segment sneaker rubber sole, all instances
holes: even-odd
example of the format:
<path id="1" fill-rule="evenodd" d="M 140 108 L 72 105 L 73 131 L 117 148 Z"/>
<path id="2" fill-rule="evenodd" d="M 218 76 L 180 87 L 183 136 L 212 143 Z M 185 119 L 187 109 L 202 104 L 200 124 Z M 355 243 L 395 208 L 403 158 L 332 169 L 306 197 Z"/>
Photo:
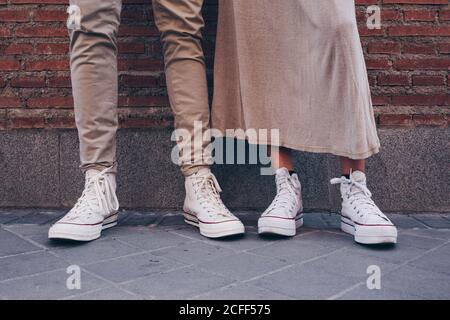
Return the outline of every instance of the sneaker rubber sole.
<path id="1" fill-rule="evenodd" d="M 387 244 L 391 243 L 393 244 L 397 243 L 397 228 L 393 225 L 360 225 L 356 224 L 350 219 L 342 215 L 341 216 L 341 230 L 345 232 L 354 236 L 354 240 L 358 243 L 363 244 Z"/>
<path id="2" fill-rule="evenodd" d="M 54 224 L 49 230 L 49 234 L 48 235 L 49 239 L 59 239 L 81 241 L 92 241 L 98 239 L 101 235 L 102 230 L 105 230 L 113 227 L 117 225 L 118 213 L 114 213 L 106 218 L 102 223 L 91 225 L 82 225 L 74 224 L 58 223 Z"/>
<path id="3" fill-rule="evenodd" d="M 297 229 L 303 226 L 303 213 L 299 213 L 294 219 L 290 219 L 286 218 L 271 216 L 264 216 L 258 219 L 258 234 L 272 234 L 286 236 L 291 237 L 296 235 Z"/>
<path id="4" fill-rule="evenodd" d="M 226 237 L 243 234 L 245 233 L 245 228 L 241 221 L 237 220 L 228 221 L 219 223 L 206 223 L 199 221 L 195 215 L 185 212 L 184 215 L 184 221 L 188 224 L 193 226 L 199 228 L 200 234 L 206 237 L 211 238 L 219 238 Z"/>

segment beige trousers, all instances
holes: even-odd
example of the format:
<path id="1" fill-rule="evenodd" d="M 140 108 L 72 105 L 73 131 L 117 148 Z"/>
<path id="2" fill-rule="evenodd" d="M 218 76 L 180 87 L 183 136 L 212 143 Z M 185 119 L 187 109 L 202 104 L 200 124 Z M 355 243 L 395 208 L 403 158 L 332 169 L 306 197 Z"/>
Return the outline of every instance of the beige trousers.
<path id="1" fill-rule="evenodd" d="M 85 170 L 90 168 L 101 169 L 112 166 L 116 167 L 116 133 L 118 126 L 117 104 L 118 86 L 117 55 L 117 35 L 120 22 L 121 0 L 70 0 L 68 27 L 70 34 L 70 52 L 71 74 L 75 111 L 75 118 L 79 135 L 81 168 Z M 156 23 L 161 32 L 165 59 L 167 84 L 170 102 L 175 116 L 175 127 L 189 133 L 192 138 L 178 141 L 178 146 L 182 152 L 179 163 L 184 175 L 189 176 L 210 163 L 210 154 L 204 151 L 209 143 L 208 139 L 202 139 L 200 144 L 193 143 L 194 134 L 201 135 L 209 128 L 210 116 L 204 56 L 201 44 L 204 23 L 201 13 L 203 0 L 153 0 L 153 9 Z M 194 126 L 194 121 L 201 121 L 201 126 Z"/>

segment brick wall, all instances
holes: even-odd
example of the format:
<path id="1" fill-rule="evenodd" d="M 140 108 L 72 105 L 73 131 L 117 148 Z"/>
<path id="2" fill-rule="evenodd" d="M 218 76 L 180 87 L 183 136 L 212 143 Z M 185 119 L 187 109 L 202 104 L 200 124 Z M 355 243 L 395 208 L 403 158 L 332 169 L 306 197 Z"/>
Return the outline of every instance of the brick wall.
<path id="1" fill-rule="evenodd" d="M 449 87 L 450 83 L 450 9 L 447 0 L 357 0 L 357 11 L 362 39 L 372 88 L 377 120 L 380 126 L 448 126 L 450 111 Z M 67 0 L 0 0 L 0 130 L 23 128 L 74 128 L 68 57 L 68 39 L 65 27 Z M 150 0 L 124 0 L 119 50 L 120 88 L 119 96 L 121 127 L 159 127 L 172 125 L 172 119 L 167 100 L 160 46 L 157 30 L 153 23 Z M 207 21 L 205 46 L 208 64 L 211 69 L 217 11 L 216 0 L 206 0 L 204 13 Z M 365 25 L 365 7 L 374 4 L 382 5 L 382 30 L 368 30 Z"/>

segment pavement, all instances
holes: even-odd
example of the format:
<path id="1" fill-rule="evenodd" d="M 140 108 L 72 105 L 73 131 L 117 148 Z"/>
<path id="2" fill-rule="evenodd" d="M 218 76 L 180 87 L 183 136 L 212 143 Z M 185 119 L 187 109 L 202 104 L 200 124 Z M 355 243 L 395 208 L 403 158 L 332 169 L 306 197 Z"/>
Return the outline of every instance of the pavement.
<path id="1" fill-rule="evenodd" d="M 245 222 L 247 230 L 246 235 L 224 240 L 212 240 L 202 237 L 195 228 L 185 225 L 180 212 L 170 211 L 123 211 L 120 215 L 119 226 L 104 232 L 101 239 L 84 244 L 47 240 L 47 232 L 50 224 L 58 219 L 65 211 L 34 209 L 0 209 L 0 299 L 196 299 L 205 300 L 222 299 L 226 300 L 357 299 L 450 299 L 450 214 L 395 214 L 389 215 L 399 228 L 398 245 L 365 246 L 355 243 L 352 237 L 339 231 L 339 215 L 331 213 L 307 213 L 305 219 L 305 225 L 294 238 L 261 237 L 256 233 L 257 212 L 239 212 L 238 216 Z"/>

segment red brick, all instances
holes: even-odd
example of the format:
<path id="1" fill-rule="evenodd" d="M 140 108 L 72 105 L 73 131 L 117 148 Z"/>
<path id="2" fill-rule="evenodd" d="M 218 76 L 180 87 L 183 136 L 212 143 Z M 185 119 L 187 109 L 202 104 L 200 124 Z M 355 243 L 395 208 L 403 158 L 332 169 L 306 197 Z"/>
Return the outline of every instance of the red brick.
<path id="1" fill-rule="evenodd" d="M 138 43 L 133 42 L 129 43 L 119 43 L 119 54 L 134 53 L 138 54 L 146 52 L 145 51 L 145 45 L 142 43 Z"/>
<path id="2" fill-rule="evenodd" d="M 48 86 L 51 87 L 66 88 L 70 88 L 71 86 L 71 80 L 69 76 L 65 77 L 61 76 L 60 77 L 56 76 L 57 77 L 52 77 L 48 79 Z"/>
<path id="3" fill-rule="evenodd" d="M 390 64 L 389 60 L 381 59 L 366 59 L 366 64 L 368 69 L 388 69 L 390 68 Z"/>
<path id="4" fill-rule="evenodd" d="M 45 78 L 43 77 L 39 77 L 25 76 L 27 77 L 22 77 L 14 78 L 10 80 L 10 87 L 27 88 L 34 88 L 45 87 L 46 83 L 45 82 Z"/>
<path id="5" fill-rule="evenodd" d="M 385 96 L 375 96 L 373 94 L 372 98 L 372 101 L 373 105 L 378 106 L 388 105 L 390 102 L 390 101 L 389 97 Z"/>
<path id="6" fill-rule="evenodd" d="M 6 130 L 7 126 L 6 115 L 6 110 L 1 110 L 0 108 L 0 130 Z M 0 4 L 1 4 L 1 0 L 0 0 Z"/>
<path id="7" fill-rule="evenodd" d="M 448 0 L 383 0 L 383 3 L 386 4 L 417 4 L 415 5 L 424 4 L 429 4 L 427 5 L 436 4 L 448 4 Z"/>
<path id="8" fill-rule="evenodd" d="M 447 116 L 443 114 L 432 115 L 428 115 L 416 114 L 418 115 L 413 115 L 413 122 L 415 126 L 429 126 L 442 127 L 446 127 L 448 122 L 447 120 Z"/>
<path id="9" fill-rule="evenodd" d="M 439 53 L 448 54 L 450 53 L 450 42 L 446 43 L 439 43 L 437 47 L 438 47 L 438 49 Z"/>
<path id="10" fill-rule="evenodd" d="M 380 126 L 400 126 L 409 127 L 413 126 L 412 116 L 407 114 L 382 114 L 380 115 L 379 116 L 379 122 Z"/>
<path id="11" fill-rule="evenodd" d="M 69 4 L 69 0 L 28 0 L 10 0 L 10 3 L 15 4 Z"/>
<path id="12" fill-rule="evenodd" d="M 433 58 L 428 59 L 400 59 L 394 62 L 394 68 L 401 70 L 448 70 L 450 67 L 450 58 L 445 59 Z"/>
<path id="13" fill-rule="evenodd" d="M 408 86 L 409 84 L 409 76 L 404 74 L 398 75 L 388 74 L 390 75 L 382 75 L 378 76 L 378 85 L 385 86 Z"/>
<path id="14" fill-rule="evenodd" d="M 5 50 L 5 54 L 28 54 L 32 52 L 33 48 L 33 44 L 29 43 L 11 43 Z"/>
<path id="15" fill-rule="evenodd" d="M 124 97 L 119 97 L 119 106 L 122 107 L 156 107 L 154 106 L 161 107 L 169 107 L 169 101 L 167 97 L 165 96 L 126 96 Z"/>
<path id="16" fill-rule="evenodd" d="M 47 37 L 51 38 L 58 37 L 67 37 L 68 35 L 67 30 L 66 28 L 50 27 L 20 27 L 16 29 L 16 36 L 21 37 L 35 38 L 42 37 Z"/>
<path id="17" fill-rule="evenodd" d="M 36 71 L 55 70 L 68 70 L 69 68 L 69 61 L 67 60 L 40 60 L 38 61 L 30 61 L 26 63 L 26 70 L 29 71 Z"/>
<path id="18" fill-rule="evenodd" d="M 124 60 L 119 60 L 118 65 L 119 70 L 122 71 L 132 70 L 139 71 L 162 71 L 164 68 L 164 63 L 162 60 L 146 59 L 128 59 Z"/>
<path id="19" fill-rule="evenodd" d="M 404 10 L 404 15 L 405 21 L 433 21 L 435 20 L 437 15 L 437 11 L 431 10 L 406 10 L 405 12 Z"/>
<path id="20" fill-rule="evenodd" d="M 20 107 L 21 103 L 20 99 L 18 97 L 12 96 L 0 96 L 0 108 L 1 108 Z"/>
<path id="21" fill-rule="evenodd" d="M 450 21 L 450 9 L 446 9 L 448 10 L 441 10 L 439 16 L 440 17 L 440 21 Z"/>
<path id="22" fill-rule="evenodd" d="M 27 10 L 0 10 L 0 22 L 25 22 L 29 20 L 29 14 Z"/>
<path id="23" fill-rule="evenodd" d="M 433 26 L 423 25 L 425 26 L 419 25 L 403 25 L 399 26 L 392 26 L 388 28 L 388 32 L 390 36 L 450 36 L 450 26 Z"/>
<path id="24" fill-rule="evenodd" d="M 41 128 L 45 128 L 45 112 L 40 110 L 36 112 L 38 110 L 15 109 L 11 109 L 13 110 L 9 110 L 7 122 L 10 129 L 22 129 Z"/>
<path id="25" fill-rule="evenodd" d="M 128 26 L 122 25 L 119 30 L 119 36 L 159 36 L 159 32 L 157 28 L 156 27 L 142 26 Z"/>
<path id="26" fill-rule="evenodd" d="M 403 53 L 408 54 L 426 54 L 431 55 L 435 53 L 435 45 L 432 43 L 427 44 L 409 43 L 405 43 L 403 46 Z"/>
<path id="27" fill-rule="evenodd" d="M 65 10 L 37 10 L 32 13 L 33 20 L 36 21 L 41 22 L 48 21 L 52 22 L 53 21 L 66 21 L 68 16 L 68 15 Z"/>
<path id="28" fill-rule="evenodd" d="M 57 112 L 47 116 L 45 120 L 45 123 L 46 127 L 51 128 L 61 128 L 72 129 L 76 128 L 75 120 L 74 118 L 74 114 L 72 110 L 57 110 Z"/>
<path id="29" fill-rule="evenodd" d="M 19 61 L 10 59 L 0 59 L 0 70 L 5 71 L 13 71 L 20 70 L 20 65 Z"/>
<path id="30" fill-rule="evenodd" d="M 148 87 L 155 87 L 156 85 L 156 81 L 154 77 L 150 76 L 143 76 L 123 75 L 120 80 L 120 84 L 127 87 L 137 87 L 141 88 Z"/>
<path id="31" fill-rule="evenodd" d="M 368 49 L 368 53 L 389 54 L 400 54 L 401 52 L 401 47 L 400 43 L 394 42 L 388 42 L 376 41 L 378 42 L 373 42 L 369 43 Z"/>
<path id="32" fill-rule="evenodd" d="M 450 54 L 449 31 L 450 11 L 447 0 L 356 0 L 356 12 L 369 73 L 368 77 L 373 93 L 372 98 L 380 125 L 399 126 L 440 126 L 445 122 L 450 123 L 448 116 L 429 114 L 429 110 L 449 105 L 448 91 L 450 86 Z M 0 94 L 4 96 L 0 106 L 0 130 L 24 127 L 74 128 L 72 100 L 70 96 L 69 39 L 65 23 L 68 0 L 0 0 Z M 124 0 L 119 45 L 120 95 L 119 99 L 121 126 L 129 128 L 171 126 L 173 122 L 166 93 L 162 47 L 157 29 L 154 24 L 150 0 Z M 217 26 L 217 1 L 206 1 L 203 12 L 206 22 L 204 47 L 210 79 L 214 55 L 214 36 Z M 373 4 L 382 5 L 382 30 L 368 30 L 366 26 L 366 7 Z M 6 127 L 5 117 L 11 110 L 12 119 Z M 411 114 L 397 115 L 400 110 L 411 110 Z M 163 112 L 161 116 L 155 116 L 155 110 Z"/>
<path id="33" fill-rule="evenodd" d="M 4 27 L 0 27 L 0 38 L 7 38 L 12 37 L 12 33 L 11 29 Z"/>
<path id="34" fill-rule="evenodd" d="M 44 109 L 51 108 L 72 108 L 73 106 L 73 101 L 72 97 L 63 97 L 58 96 L 54 97 L 45 97 L 31 98 L 27 100 L 27 106 L 31 108 L 40 108 Z"/>
<path id="35" fill-rule="evenodd" d="M 448 100 L 449 96 L 444 94 L 439 95 L 401 95 L 392 97 L 392 103 L 395 105 L 401 105 L 428 106 L 437 106 L 448 105 Z"/>
<path id="36" fill-rule="evenodd" d="M 138 10 L 125 10 L 121 12 L 121 19 L 124 20 L 143 20 L 145 17 L 144 11 L 142 10 L 136 11 Z"/>
<path id="37" fill-rule="evenodd" d="M 53 55 L 57 55 L 68 54 L 69 50 L 69 45 L 65 43 L 37 43 L 36 47 L 34 52 L 38 54 Z"/>
<path id="38" fill-rule="evenodd" d="M 416 86 L 445 86 L 445 77 L 438 75 L 435 76 L 431 75 L 415 75 L 417 76 L 413 76 L 413 85 Z"/>

